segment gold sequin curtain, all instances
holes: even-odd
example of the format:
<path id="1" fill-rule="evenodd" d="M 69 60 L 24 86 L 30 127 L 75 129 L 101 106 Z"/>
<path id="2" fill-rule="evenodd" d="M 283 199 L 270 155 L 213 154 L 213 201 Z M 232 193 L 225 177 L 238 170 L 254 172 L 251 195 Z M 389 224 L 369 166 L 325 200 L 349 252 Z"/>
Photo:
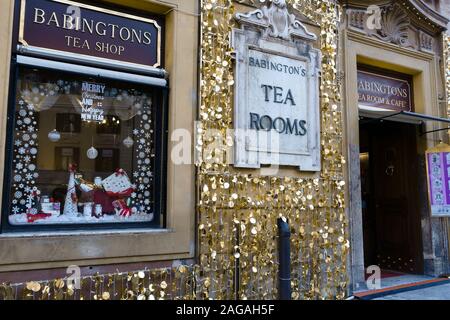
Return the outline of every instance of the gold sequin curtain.
<path id="1" fill-rule="evenodd" d="M 37 282 L 33 281 L 21 284 L 11 284 L 5 283 L 0 286 L 0 300 L 182 300 L 196 300 L 201 295 L 197 293 L 196 280 L 199 274 L 198 266 L 181 266 L 174 268 L 166 268 L 123 273 L 118 272 L 113 274 L 105 275 L 97 275 L 81 278 L 79 283 L 68 279 L 58 279 Z"/>
<path id="2" fill-rule="evenodd" d="M 236 173 L 227 162 L 232 143 L 231 137 L 233 105 L 233 54 L 230 44 L 230 34 L 233 27 L 234 6 L 230 0 L 204 0 L 202 8 L 202 50 L 200 122 L 198 126 L 197 150 L 199 154 L 198 173 L 199 200 L 198 205 L 200 264 L 204 273 L 203 298 L 277 299 L 277 219 L 281 216 L 289 219 L 292 235 L 291 252 L 293 299 L 341 299 L 345 297 L 348 280 L 346 266 L 349 245 L 345 209 L 344 157 L 342 151 L 342 116 L 340 102 L 340 89 L 337 83 L 337 56 L 339 7 L 331 0 L 316 1 L 292 0 L 287 2 L 321 27 L 320 41 L 323 56 L 321 92 L 321 137 L 323 168 L 319 179 L 310 179 L 291 177 L 268 177 Z"/>

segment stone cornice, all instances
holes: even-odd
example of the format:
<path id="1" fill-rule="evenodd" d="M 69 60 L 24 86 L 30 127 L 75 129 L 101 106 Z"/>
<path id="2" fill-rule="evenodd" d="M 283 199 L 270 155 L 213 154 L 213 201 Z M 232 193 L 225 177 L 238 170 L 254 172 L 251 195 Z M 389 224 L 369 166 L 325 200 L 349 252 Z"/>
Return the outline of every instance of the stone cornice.
<path id="1" fill-rule="evenodd" d="M 430 19 L 435 25 L 443 29 L 447 29 L 447 26 L 450 21 L 450 20 L 434 10 L 427 5 L 421 0 L 404 0 L 407 2 L 417 10 L 420 14 L 426 18 Z"/>
<path id="2" fill-rule="evenodd" d="M 358 0 L 338 0 L 343 5 L 347 5 L 351 7 L 360 8 L 366 8 L 371 5 L 378 5 L 383 6 L 387 5 L 391 3 L 397 3 L 402 6 L 409 9 L 409 11 L 413 13 L 419 17 L 424 20 L 424 23 L 429 23 L 435 28 L 440 29 L 441 32 L 447 29 L 447 26 L 450 20 L 431 8 L 427 5 L 421 0 L 400 0 L 394 1 L 380 0 L 376 1 Z"/>

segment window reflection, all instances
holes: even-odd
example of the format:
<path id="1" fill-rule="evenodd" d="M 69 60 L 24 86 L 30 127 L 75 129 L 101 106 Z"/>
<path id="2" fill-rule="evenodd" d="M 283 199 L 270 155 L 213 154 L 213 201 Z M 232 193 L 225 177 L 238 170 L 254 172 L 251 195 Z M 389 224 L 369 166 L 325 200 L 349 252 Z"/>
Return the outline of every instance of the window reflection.
<path id="1" fill-rule="evenodd" d="M 154 218 L 153 184 L 154 156 L 153 102 L 157 92 L 139 85 L 67 74 L 35 69 L 21 68 L 17 85 L 16 108 L 14 125 L 13 146 L 10 223 L 14 225 L 45 224 L 83 224 L 137 222 L 151 222 Z"/>

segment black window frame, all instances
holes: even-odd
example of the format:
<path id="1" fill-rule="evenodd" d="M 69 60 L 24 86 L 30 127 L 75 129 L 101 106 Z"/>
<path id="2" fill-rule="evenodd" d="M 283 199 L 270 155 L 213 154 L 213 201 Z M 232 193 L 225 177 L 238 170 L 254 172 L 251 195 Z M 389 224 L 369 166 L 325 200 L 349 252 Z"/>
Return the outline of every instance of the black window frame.
<path id="1" fill-rule="evenodd" d="M 168 127 L 169 88 L 168 84 L 164 87 L 145 85 L 154 90 L 159 92 L 155 94 L 157 101 L 153 101 L 152 108 L 152 120 L 154 124 L 154 144 L 155 156 L 154 160 L 155 166 L 153 184 L 154 218 L 153 222 L 148 222 L 81 224 L 50 224 L 28 225 L 14 225 L 10 224 L 9 219 L 11 204 L 11 193 L 13 154 L 13 147 L 15 123 L 17 84 L 19 77 L 19 70 L 21 65 L 17 63 L 16 55 L 14 53 L 11 63 L 7 121 L 6 134 L 3 190 L 1 212 L 1 224 L 0 233 L 49 232 L 73 231 L 77 230 L 88 231 L 135 229 L 141 229 L 158 230 L 166 228 L 167 159 Z M 120 82 L 133 83 L 133 81 L 104 77 L 94 77 L 90 75 L 88 77 L 100 80 L 105 79 Z M 87 76 L 82 73 L 78 73 L 65 70 L 60 71 L 66 74 L 71 74 L 79 76 Z M 30 67 L 36 69 L 52 70 L 51 69 L 39 67 Z M 142 86 L 142 83 L 136 83 Z"/>

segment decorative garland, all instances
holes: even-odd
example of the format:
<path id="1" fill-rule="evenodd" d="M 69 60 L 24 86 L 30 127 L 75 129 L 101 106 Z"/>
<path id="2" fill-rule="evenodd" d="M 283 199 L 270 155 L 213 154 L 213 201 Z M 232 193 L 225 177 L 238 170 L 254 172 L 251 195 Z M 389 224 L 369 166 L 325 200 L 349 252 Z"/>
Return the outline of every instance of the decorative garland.
<path id="1" fill-rule="evenodd" d="M 191 300 L 197 298 L 198 293 L 196 290 L 196 280 L 198 276 L 198 269 L 194 267 L 181 266 L 176 268 L 159 269 L 125 273 L 118 273 L 107 275 L 96 275 L 82 278 L 78 289 L 76 283 L 62 279 L 56 279 L 49 281 L 35 282 L 35 281 L 22 284 L 13 285 L 7 284 L 0 285 L 0 300 L 154 300 L 177 299 Z"/>

